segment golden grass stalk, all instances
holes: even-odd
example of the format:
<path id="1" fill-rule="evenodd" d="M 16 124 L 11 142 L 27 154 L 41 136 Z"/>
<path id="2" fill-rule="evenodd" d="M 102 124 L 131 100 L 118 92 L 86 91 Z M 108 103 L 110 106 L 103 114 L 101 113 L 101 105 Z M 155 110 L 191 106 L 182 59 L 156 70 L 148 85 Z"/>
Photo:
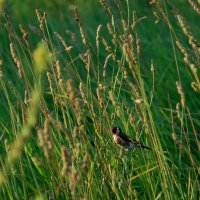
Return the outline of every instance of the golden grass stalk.
<path id="1" fill-rule="evenodd" d="M 197 50 L 198 52 L 199 47 L 198 49 L 198 44 L 191 31 L 190 28 L 184 19 L 181 15 L 176 15 L 178 22 L 184 33 L 188 38 L 189 43 L 192 47 L 192 48 Z"/>
<path id="2" fill-rule="evenodd" d="M 61 175 L 62 173 L 62 177 L 63 176 L 69 175 L 68 174 L 71 170 L 71 156 L 68 149 L 64 146 L 61 147 L 62 159 L 63 165 Z"/>
<path id="3" fill-rule="evenodd" d="M 79 13 L 78 9 L 76 7 L 74 10 L 74 16 L 75 20 L 78 24 L 80 32 L 80 33 L 82 40 L 83 44 L 89 48 L 90 50 L 90 47 L 86 33 L 84 29 L 80 20 Z"/>
<path id="4" fill-rule="evenodd" d="M 68 79 L 66 82 L 66 86 L 69 99 L 72 104 L 74 104 L 75 100 L 75 99 L 77 96 L 77 91 L 74 85 L 74 83 L 73 79 Z"/>
<path id="5" fill-rule="evenodd" d="M 111 58 L 112 54 L 110 54 L 106 57 L 103 67 L 103 76 L 105 79 L 106 75 L 106 70 L 107 64 L 109 59 Z"/>
<path id="6" fill-rule="evenodd" d="M 70 53 L 73 47 L 74 46 L 68 46 L 64 39 L 63 38 L 59 33 L 55 32 L 54 33 L 59 39 L 63 45 L 65 49 L 66 52 L 69 53 Z"/>
<path id="7" fill-rule="evenodd" d="M 43 145 L 44 151 L 45 156 L 49 162 L 51 158 L 51 154 L 53 151 L 53 146 L 50 135 L 49 119 L 47 118 L 46 117 L 44 124 L 44 128 L 42 133 L 45 135 L 43 135 L 44 143 L 44 147 Z"/>
<path id="8" fill-rule="evenodd" d="M 190 0 L 188 0 L 188 1 L 195 12 L 199 15 L 200 15 L 200 10 L 194 1 Z"/>
<path id="9" fill-rule="evenodd" d="M 185 95 L 183 91 L 181 83 L 177 81 L 176 84 L 177 90 L 181 98 L 181 101 L 182 107 L 185 107 Z"/>
<path id="10" fill-rule="evenodd" d="M 97 98 L 99 102 L 101 108 L 105 107 L 104 106 L 104 101 L 101 94 L 100 87 L 97 87 L 96 91 L 97 95 Z"/>
<path id="11" fill-rule="evenodd" d="M 100 32 L 102 27 L 101 23 L 97 28 L 96 35 L 96 46 L 98 50 L 99 48 L 99 42 Z"/>
<path id="12" fill-rule="evenodd" d="M 54 95 L 53 82 L 52 83 L 51 73 L 47 71 L 47 73 L 46 73 L 49 84 L 50 91 L 53 97 Z"/>
<path id="13" fill-rule="evenodd" d="M 64 84 L 62 83 L 64 82 L 63 79 L 60 66 L 60 62 L 58 59 L 56 62 L 56 66 L 57 76 L 59 84 L 59 85 L 62 89 Z"/>
<path id="14" fill-rule="evenodd" d="M 17 56 L 15 52 L 14 45 L 13 43 L 10 43 L 10 49 L 11 55 L 13 59 L 15 64 L 16 64 L 18 71 L 19 77 L 22 78 L 23 76 L 23 69 L 20 61 Z"/>
<path id="15" fill-rule="evenodd" d="M 22 34 L 23 39 L 26 45 L 28 46 L 29 42 L 28 39 L 29 41 L 28 34 L 28 33 L 25 28 L 21 23 L 19 26 L 19 27 Z"/>
<path id="16" fill-rule="evenodd" d="M 46 12 L 43 13 L 43 15 L 42 17 L 38 9 L 36 9 L 36 15 L 38 20 L 40 24 L 41 25 L 39 25 L 41 30 L 44 31 L 44 26 L 46 19 Z"/>
<path id="17" fill-rule="evenodd" d="M 80 82 L 79 87 L 79 88 L 83 102 L 86 104 L 88 103 L 87 98 L 86 100 L 86 95 L 84 87 L 82 82 Z"/>

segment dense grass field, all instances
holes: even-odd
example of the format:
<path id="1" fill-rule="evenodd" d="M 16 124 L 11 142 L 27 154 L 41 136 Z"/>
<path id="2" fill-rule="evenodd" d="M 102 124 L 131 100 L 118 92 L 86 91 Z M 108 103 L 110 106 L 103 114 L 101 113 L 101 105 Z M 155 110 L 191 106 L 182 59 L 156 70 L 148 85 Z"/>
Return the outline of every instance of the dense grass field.
<path id="1" fill-rule="evenodd" d="M 181 1 L 155 0 L 150 1 L 112 0 L 86 1 L 74 0 L 68 1 L 28 0 L 24 3 L 18 0 L 1 0 L 0 5 L 0 200 L 11 199 L 15 200 L 78 199 L 126 199 L 157 199 L 175 199 L 196 200 L 200 198 L 200 44 L 199 16 L 200 12 L 200 0 Z M 115 126 L 120 127 L 124 133 L 148 146 L 153 150 L 138 148 L 126 152 L 114 143 L 111 130 Z"/>

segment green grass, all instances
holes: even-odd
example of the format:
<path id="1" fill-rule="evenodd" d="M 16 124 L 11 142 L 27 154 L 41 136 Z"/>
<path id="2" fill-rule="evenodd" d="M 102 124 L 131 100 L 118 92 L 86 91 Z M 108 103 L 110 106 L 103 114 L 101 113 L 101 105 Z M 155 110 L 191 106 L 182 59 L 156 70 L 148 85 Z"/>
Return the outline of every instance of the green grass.
<path id="1" fill-rule="evenodd" d="M 198 15 L 189 3 L 176 1 L 171 4 L 166 0 L 149 6 L 148 1 L 106 1 L 82 3 L 78 1 L 74 1 L 66 5 L 64 1 L 53 1 L 49 4 L 45 1 L 35 1 L 31 8 L 25 4 L 21 7 L 20 3 L 9 0 L 4 12 L 13 13 L 10 18 L 1 17 L 1 28 L 0 33 L 3 39 L 1 45 L 3 50 L 0 55 L 3 62 L 0 67 L 1 76 L 0 81 L 0 116 L 0 151 L 1 155 L 0 188 L 0 199 L 193 199 L 198 199 L 200 194 L 199 175 L 199 156 L 200 146 L 199 141 L 200 119 L 198 109 L 200 105 L 199 100 L 200 83 L 199 78 L 199 31 L 197 27 Z M 112 126 L 118 126 L 131 137 L 137 139 L 154 150 L 137 149 L 125 152 L 113 142 L 111 131 Z M 39 8 L 37 16 L 43 17 L 38 20 L 34 13 L 36 8 Z M 25 30 L 20 30 L 18 24 L 23 24 Z M 74 5 L 78 7 L 79 11 L 73 11 Z M 26 41 L 26 30 L 29 34 Z M 177 18 L 177 14 L 185 19 Z M 48 14 L 43 16 L 43 10 Z"/>

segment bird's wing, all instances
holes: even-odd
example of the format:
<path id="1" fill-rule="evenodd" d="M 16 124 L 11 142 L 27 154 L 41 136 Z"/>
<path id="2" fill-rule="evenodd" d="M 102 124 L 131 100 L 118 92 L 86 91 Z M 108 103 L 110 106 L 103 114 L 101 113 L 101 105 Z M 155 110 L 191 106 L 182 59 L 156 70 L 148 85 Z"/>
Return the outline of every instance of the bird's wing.
<path id="1" fill-rule="evenodd" d="M 132 140 L 126 135 L 122 133 L 121 132 L 120 137 L 127 142 L 132 142 Z"/>
<path id="2" fill-rule="evenodd" d="M 133 139 L 126 135 L 122 133 L 120 135 L 122 139 L 127 140 L 125 141 L 129 142 L 136 144 L 139 144 L 141 142 L 136 141 L 138 140 Z"/>

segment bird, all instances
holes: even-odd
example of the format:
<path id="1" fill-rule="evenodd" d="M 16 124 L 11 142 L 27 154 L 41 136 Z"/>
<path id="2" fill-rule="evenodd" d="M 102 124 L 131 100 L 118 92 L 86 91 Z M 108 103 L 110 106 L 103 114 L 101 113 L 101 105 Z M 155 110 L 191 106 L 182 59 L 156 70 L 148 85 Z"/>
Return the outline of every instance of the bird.
<path id="1" fill-rule="evenodd" d="M 127 151 L 138 147 L 144 148 L 150 150 L 152 149 L 148 147 L 143 145 L 143 144 L 133 139 L 130 139 L 126 134 L 122 133 L 121 129 L 118 127 L 113 127 L 111 130 L 114 142 L 125 150 Z"/>

